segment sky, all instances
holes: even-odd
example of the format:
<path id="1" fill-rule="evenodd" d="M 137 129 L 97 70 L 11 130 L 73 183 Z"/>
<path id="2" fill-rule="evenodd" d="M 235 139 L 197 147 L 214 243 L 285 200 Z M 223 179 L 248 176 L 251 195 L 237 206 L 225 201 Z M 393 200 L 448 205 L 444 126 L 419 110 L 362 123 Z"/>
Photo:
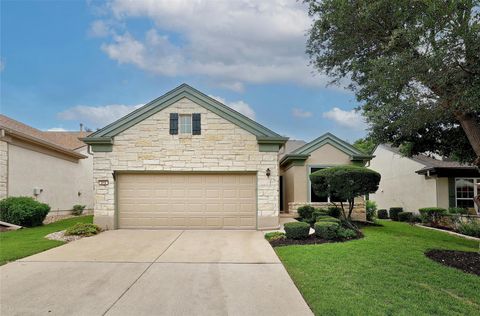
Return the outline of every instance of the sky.
<path id="1" fill-rule="evenodd" d="M 293 0 L 226 0 L 204 1 L 199 0 L 91 1 L 65 1 L 0 1 L 1 23 L 0 71 L 1 113 L 42 130 L 78 130 L 80 122 L 93 130 L 101 127 L 165 93 L 183 83 L 188 84 L 284 136 L 309 141 L 328 131 L 351 142 L 365 135 L 366 125 L 360 113 L 355 111 L 358 104 L 353 93 L 338 85 L 327 85 L 332 79 L 314 70 L 305 52 L 306 34 L 312 22 L 303 3 Z"/>

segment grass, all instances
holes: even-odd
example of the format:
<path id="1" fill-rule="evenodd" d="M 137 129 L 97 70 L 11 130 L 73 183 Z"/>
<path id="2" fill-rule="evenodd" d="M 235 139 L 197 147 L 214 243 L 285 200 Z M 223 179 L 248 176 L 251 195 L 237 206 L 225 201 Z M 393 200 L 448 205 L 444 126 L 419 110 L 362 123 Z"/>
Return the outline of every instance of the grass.
<path id="1" fill-rule="evenodd" d="M 442 232 L 438 232 L 412 226 L 405 223 L 382 221 L 383 227 L 364 227 L 365 238 L 348 242 L 316 245 L 279 247 L 275 249 L 280 258 L 308 304 L 316 315 L 477 315 L 480 308 L 480 277 L 447 267 L 433 261 L 424 256 L 424 250 L 436 248 L 478 252 L 479 246 L 478 242 L 455 237 Z"/>
<path id="2" fill-rule="evenodd" d="M 45 239 L 44 237 L 51 233 L 63 230 L 79 222 L 84 223 L 92 223 L 93 219 L 93 216 L 82 216 L 58 221 L 50 224 L 32 228 L 26 228 L 14 231 L 0 233 L 0 265 L 50 249 L 64 244 L 64 242 Z"/>

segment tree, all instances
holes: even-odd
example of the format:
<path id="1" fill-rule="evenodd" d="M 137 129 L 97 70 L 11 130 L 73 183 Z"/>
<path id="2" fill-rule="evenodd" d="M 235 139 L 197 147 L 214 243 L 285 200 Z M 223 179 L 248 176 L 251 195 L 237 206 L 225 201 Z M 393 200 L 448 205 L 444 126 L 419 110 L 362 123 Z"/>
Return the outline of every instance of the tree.
<path id="1" fill-rule="evenodd" d="M 358 230 L 351 222 L 351 217 L 354 207 L 354 198 L 376 192 L 381 178 L 380 174 L 370 169 L 364 167 L 352 165 L 341 165 L 320 170 L 310 174 L 310 178 L 314 192 L 317 196 L 323 196 L 327 195 L 331 197 L 334 196 L 339 202 L 343 217 L 352 228 Z M 348 210 L 346 212 L 343 201 L 347 201 L 348 205 Z"/>
<path id="2" fill-rule="evenodd" d="M 377 142 L 388 142 L 403 148 L 405 154 L 412 155 L 428 151 L 464 162 L 468 161 L 480 165 L 480 0 L 433 1 L 403 0 L 390 1 L 380 0 L 353 0 L 349 1 L 327 0 L 304 0 L 309 6 L 309 13 L 314 19 L 307 43 L 307 51 L 314 66 L 334 78 L 333 82 L 339 82 L 343 77 L 351 80 L 350 88 L 355 92 L 366 120 L 370 125 L 370 136 Z"/>
<path id="3" fill-rule="evenodd" d="M 368 137 L 364 137 L 366 138 L 361 138 L 355 141 L 353 145 L 355 147 L 361 151 L 366 154 L 372 154 L 376 146 L 376 143 L 372 138 Z"/>

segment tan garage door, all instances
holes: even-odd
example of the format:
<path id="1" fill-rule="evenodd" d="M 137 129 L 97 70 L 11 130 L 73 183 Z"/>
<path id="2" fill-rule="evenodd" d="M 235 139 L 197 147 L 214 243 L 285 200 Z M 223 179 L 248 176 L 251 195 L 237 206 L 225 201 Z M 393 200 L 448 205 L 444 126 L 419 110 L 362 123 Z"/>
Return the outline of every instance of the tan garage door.
<path id="1" fill-rule="evenodd" d="M 252 174 L 150 174 L 135 174 L 119 174 L 117 179 L 118 209 L 118 227 L 123 228 L 161 228 L 184 229 L 256 229 L 256 175 Z"/>

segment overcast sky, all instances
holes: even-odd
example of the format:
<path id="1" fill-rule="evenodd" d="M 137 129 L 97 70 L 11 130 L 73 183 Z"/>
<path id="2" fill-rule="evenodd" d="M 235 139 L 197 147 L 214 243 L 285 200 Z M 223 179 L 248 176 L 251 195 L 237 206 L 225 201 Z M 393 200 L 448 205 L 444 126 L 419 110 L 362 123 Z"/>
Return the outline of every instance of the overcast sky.
<path id="1" fill-rule="evenodd" d="M 325 86 L 330 80 L 309 66 L 305 50 L 306 33 L 311 23 L 303 4 L 293 0 L 245 1 L 226 0 L 204 1 L 197 0 L 135 1 L 118 0 L 105 2 L 89 1 L 10 1 L 1 3 L 1 113 L 40 129 L 77 130 L 80 122 L 93 129 L 99 128 L 185 82 L 283 135 L 298 139 L 310 140 L 328 131 L 351 142 L 365 135 L 365 124 L 360 114 L 353 111 L 357 104 L 353 94 L 339 86 Z"/>

